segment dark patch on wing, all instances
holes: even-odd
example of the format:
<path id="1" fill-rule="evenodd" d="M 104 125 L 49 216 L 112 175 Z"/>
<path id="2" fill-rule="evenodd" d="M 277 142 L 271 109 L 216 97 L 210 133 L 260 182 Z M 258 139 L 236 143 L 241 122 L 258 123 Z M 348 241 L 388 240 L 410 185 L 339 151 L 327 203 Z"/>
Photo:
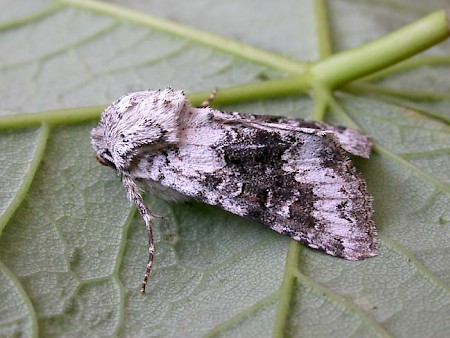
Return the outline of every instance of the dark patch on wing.
<path id="1" fill-rule="evenodd" d="M 297 221 L 302 226 L 308 228 L 314 228 L 315 224 L 317 223 L 317 219 L 311 214 L 314 209 L 314 203 L 317 199 L 313 192 L 313 185 L 311 184 L 301 183 L 303 184 L 297 183 L 295 188 L 298 192 L 298 199 L 293 201 L 289 208 L 290 214 L 290 218 Z"/>
<path id="2" fill-rule="evenodd" d="M 236 130 L 238 136 L 236 142 L 217 148 L 222 154 L 227 165 L 245 175 L 257 168 L 256 172 L 262 168 L 273 171 L 281 170 L 282 159 L 281 158 L 284 153 L 290 146 L 288 140 L 281 138 L 279 133 L 260 130 L 256 130 L 249 136 Z"/>
<path id="3" fill-rule="evenodd" d="M 212 189 L 217 189 L 219 176 L 221 179 L 221 192 L 225 198 L 231 198 L 247 208 L 247 214 L 243 216 L 256 221 L 268 225 L 280 222 L 281 216 L 275 213 L 289 202 L 289 217 L 284 217 L 286 229 L 288 225 L 294 232 L 301 229 L 314 227 L 317 221 L 311 213 L 314 208 L 315 197 L 313 191 L 313 184 L 299 183 L 295 178 L 295 173 L 289 173 L 282 169 L 285 162 L 283 156 L 287 150 L 293 147 L 300 148 L 303 144 L 302 140 L 288 133 L 255 129 L 251 132 L 242 133 L 240 129 L 233 130 L 237 135 L 235 142 L 214 148 L 224 157 L 226 165 L 221 171 L 205 177 L 205 184 Z M 242 183 L 240 193 L 236 194 L 239 189 L 236 183 Z"/>
<path id="4" fill-rule="evenodd" d="M 348 169 L 343 167 L 343 163 L 347 158 L 343 151 L 335 142 L 334 140 L 329 138 L 330 139 L 323 140 L 328 142 L 328 146 L 322 148 L 320 155 L 321 155 L 321 163 L 324 167 L 332 169 L 338 173 L 342 173 L 342 169 Z"/>
<path id="5" fill-rule="evenodd" d="M 207 186 L 213 189 L 217 189 L 217 186 L 223 182 L 223 181 L 222 177 L 214 175 L 205 175 L 204 181 Z"/>

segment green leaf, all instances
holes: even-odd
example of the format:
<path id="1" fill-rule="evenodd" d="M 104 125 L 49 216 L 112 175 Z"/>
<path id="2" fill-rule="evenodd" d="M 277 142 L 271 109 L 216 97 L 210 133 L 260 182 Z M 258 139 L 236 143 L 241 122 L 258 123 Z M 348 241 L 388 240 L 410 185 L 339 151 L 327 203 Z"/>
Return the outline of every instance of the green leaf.
<path id="1" fill-rule="evenodd" d="M 347 1 L 221 2 L 168 0 L 163 2 L 130 1 L 98 2 L 85 0 L 41 1 L 28 5 L 10 1 L 0 15 L 0 289 L 0 336 L 255 336 L 376 337 L 447 336 L 450 311 L 450 62 L 448 42 L 435 45 L 449 35 L 444 11 L 429 13 L 446 5 L 446 1 Z M 155 223 L 156 257 L 146 296 L 139 293 L 147 256 L 147 238 L 142 220 L 127 200 L 116 173 L 96 164 L 88 135 L 104 106 L 128 91 L 170 86 L 190 92 L 193 103 L 203 101 L 214 86 L 220 89 L 215 104 L 230 110 L 321 119 L 360 128 L 375 139 L 374 153 L 370 160 L 354 159 L 374 195 L 375 219 L 381 240 L 380 256 L 357 262 L 344 261 L 307 248 L 260 225 L 199 203 L 170 205 L 151 195 L 146 198 L 153 212 L 164 216 Z M 437 46 L 412 59 L 393 65 L 433 45 Z"/>

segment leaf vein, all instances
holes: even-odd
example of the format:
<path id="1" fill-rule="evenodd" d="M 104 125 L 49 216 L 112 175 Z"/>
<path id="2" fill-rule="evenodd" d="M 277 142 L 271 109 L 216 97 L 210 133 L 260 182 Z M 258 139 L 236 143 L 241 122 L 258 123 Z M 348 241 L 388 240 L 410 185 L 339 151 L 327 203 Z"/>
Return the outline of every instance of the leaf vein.
<path id="1" fill-rule="evenodd" d="M 30 162 L 29 167 L 22 181 L 20 186 L 15 195 L 4 212 L 0 217 L 0 236 L 4 228 L 21 204 L 25 198 L 40 164 L 43 158 L 49 136 L 50 130 L 49 125 L 44 123 L 41 126 L 39 134 L 37 138 L 37 142 L 32 160 Z"/>

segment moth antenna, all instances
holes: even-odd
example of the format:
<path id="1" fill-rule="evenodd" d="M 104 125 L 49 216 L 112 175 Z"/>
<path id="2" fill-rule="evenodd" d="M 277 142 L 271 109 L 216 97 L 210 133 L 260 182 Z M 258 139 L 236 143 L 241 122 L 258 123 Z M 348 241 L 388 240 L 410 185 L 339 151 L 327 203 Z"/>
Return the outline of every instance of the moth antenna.
<path id="1" fill-rule="evenodd" d="M 205 108 L 209 107 L 211 103 L 216 97 L 218 89 L 216 88 L 214 88 L 211 93 L 207 100 L 203 101 L 198 108 Z"/>
<path id="2" fill-rule="evenodd" d="M 140 192 L 140 189 L 134 179 L 127 175 L 122 175 L 122 182 L 125 189 L 127 193 L 129 199 L 135 203 L 145 223 L 147 231 L 148 241 L 148 259 L 145 272 L 144 278 L 142 282 L 141 289 L 141 293 L 145 294 L 145 291 L 148 280 L 153 264 L 155 250 L 153 234 L 152 228 L 153 224 L 152 221 L 154 217 L 144 202 Z"/>

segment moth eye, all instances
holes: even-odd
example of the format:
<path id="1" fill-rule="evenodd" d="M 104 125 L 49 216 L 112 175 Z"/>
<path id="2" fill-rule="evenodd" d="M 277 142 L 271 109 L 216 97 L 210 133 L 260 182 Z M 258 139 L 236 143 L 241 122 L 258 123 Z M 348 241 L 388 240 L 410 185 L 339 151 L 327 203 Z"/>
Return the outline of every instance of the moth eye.
<path id="1" fill-rule="evenodd" d="M 98 155 L 96 155 L 96 159 L 101 165 L 108 166 L 108 165 L 107 161 Z"/>
<path id="2" fill-rule="evenodd" d="M 108 166 L 116 170 L 116 167 L 114 163 L 106 158 L 99 155 L 96 155 L 96 158 L 99 163 L 105 166 Z M 110 153 L 108 152 L 106 152 L 104 153 L 110 157 L 111 157 Z"/>

